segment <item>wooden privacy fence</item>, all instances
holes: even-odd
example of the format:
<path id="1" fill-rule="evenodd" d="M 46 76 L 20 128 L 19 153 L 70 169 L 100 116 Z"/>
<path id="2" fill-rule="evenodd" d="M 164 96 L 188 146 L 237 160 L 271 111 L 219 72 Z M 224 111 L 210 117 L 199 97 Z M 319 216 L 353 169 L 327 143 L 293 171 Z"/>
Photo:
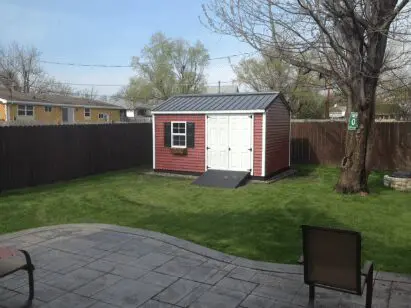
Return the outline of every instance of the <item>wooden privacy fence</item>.
<path id="1" fill-rule="evenodd" d="M 346 124 L 343 122 L 292 122 L 292 132 L 291 159 L 292 163 L 324 164 L 329 165 L 339 165 L 344 154 L 344 146 L 346 130 Z M 375 140 L 372 158 L 372 165 L 374 169 L 383 170 L 411 169 L 411 122 L 376 122 Z"/>
<path id="2" fill-rule="evenodd" d="M 0 127 L 0 191 L 10 189 L 51 183 L 104 172 L 152 164 L 152 126 L 147 122 L 137 124 L 77 125 L 49 126 L 22 126 Z M 322 122 L 292 122 L 292 132 L 291 155 L 293 165 L 297 163 L 339 165 L 344 153 L 345 123 L 341 122 Z M 393 123 L 377 123 L 375 143 L 373 154 L 373 167 L 380 170 L 411 169 L 411 122 L 395 122 Z"/>
<path id="3" fill-rule="evenodd" d="M 88 125 L 41 126 L 19 127 L 0 127 L 0 191 L 3 190 L 56 182 L 108 171 L 123 169 L 144 165 L 152 165 L 152 125 L 148 124 L 122 124 Z"/>

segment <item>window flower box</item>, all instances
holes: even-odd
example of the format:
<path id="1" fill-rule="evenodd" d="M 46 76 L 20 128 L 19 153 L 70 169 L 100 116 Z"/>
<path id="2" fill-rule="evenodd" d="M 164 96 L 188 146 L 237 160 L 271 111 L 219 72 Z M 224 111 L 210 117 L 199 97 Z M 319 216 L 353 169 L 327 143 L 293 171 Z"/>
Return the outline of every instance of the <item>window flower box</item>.
<path id="1" fill-rule="evenodd" d="M 171 150 L 172 154 L 177 155 L 187 155 L 187 148 L 171 148 Z"/>

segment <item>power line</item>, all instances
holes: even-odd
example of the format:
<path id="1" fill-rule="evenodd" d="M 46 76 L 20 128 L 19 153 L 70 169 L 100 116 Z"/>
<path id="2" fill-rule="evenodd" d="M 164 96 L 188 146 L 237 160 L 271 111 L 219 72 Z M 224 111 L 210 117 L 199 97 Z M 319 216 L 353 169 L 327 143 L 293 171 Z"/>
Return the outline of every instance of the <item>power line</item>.
<path id="1" fill-rule="evenodd" d="M 77 83 L 63 82 L 57 81 L 50 84 L 60 84 L 74 86 L 79 86 L 98 87 L 118 87 L 127 85 L 125 84 L 97 84 L 81 83 Z M 193 86 L 197 84 L 181 83 L 183 84 L 178 83 L 174 86 Z M 232 81 L 220 81 L 220 83 L 226 84 L 231 83 L 236 83 Z M 206 85 L 218 85 L 219 82 L 215 82 L 209 83 L 207 81 Z"/>
<path id="2" fill-rule="evenodd" d="M 129 68 L 134 67 L 131 65 L 118 65 L 98 64 L 87 64 L 83 63 L 65 62 L 52 61 L 44 60 L 40 60 L 39 62 L 47 64 L 60 65 L 70 66 L 87 67 L 92 67 L 113 68 Z M 258 53 L 255 51 L 256 52 L 251 52 L 235 54 L 230 55 L 211 58 L 208 60 L 210 61 L 226 59 L 246 55 L 250 55 Z"/>

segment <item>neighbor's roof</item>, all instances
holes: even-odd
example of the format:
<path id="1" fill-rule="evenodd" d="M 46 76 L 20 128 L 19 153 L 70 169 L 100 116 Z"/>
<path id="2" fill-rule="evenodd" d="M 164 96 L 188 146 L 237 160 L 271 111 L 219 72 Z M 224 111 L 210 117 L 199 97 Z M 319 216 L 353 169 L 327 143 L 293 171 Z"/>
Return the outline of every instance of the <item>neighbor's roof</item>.
<path id="1" fill-rule="evenodd" d="M 257 92 L 255 93 L 241 93 L 219 94 L 198 94 L 180 95 L 172 97 L 167 100 L 162 104 L 153 109 L 153 113 L 160 112 L 197 112 L 202 111 L 206 112 L 213 111 L 252 110 L 257 110 L 262 111 L 268 108 L 269 105 L 276 100 L 279 95 L 279 92 Z"/>
<path id="2" fill-rule="evenodd" d="M 46 105 L 44 104 L 50 105 L 79 107 L 97 107 L 115 109 L 125 109 L 120 106 L 99 101 L 95 100 L 91 100 L 84 98 L 68 96 L 56 95 L 48 95 L 31 93 L 27 93 L 13 92 L 11 96 L 10 93 L 7 89 L 0 88 L 0 98 L 7 100 L 8 103 L 28 103 Z"/>

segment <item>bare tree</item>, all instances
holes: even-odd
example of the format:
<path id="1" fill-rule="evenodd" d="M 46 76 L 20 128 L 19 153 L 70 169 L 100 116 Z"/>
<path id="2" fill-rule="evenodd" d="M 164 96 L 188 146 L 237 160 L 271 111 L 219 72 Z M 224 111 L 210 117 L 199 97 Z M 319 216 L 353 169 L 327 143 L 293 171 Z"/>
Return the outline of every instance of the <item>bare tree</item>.
<path id="1" fill-rule="evenodd" d="M 341 163 L 341 171 L 336 190 L 343 193 L 368 192 L 368 176 L 371 170 L 370 159 L 373 145 L 376 92 L 379 77 L 385 71 L 394 69 L 407 54 L 404 49 L 387 57 L 387 43 L 394 41 L 405 44 L 408 37 L 408 28 L 409 0 L 243 0 L 212 0 L 210 4 L 203 6 L 207 26 L 215 31 L 237 37 L 269 57 L 273 47 L 279 51 L 282 59 L 309 72 L 315 72 L 337 85 L 347 98 L 347 114 L 357 111 L 359 125 L 356 130 L 347 130 L 346 136 L 345 153 Z"/>
<path id="2" fill-rule="evenodd" d="M 43 71 L 39 62 L 40 53 L 36 47 L 26 47 L 15 42 L 13 42 L 6 48 L 0 46 L 0 71 L 7 72 L 9 77 L 12 76 L 18 81 L 22 89 L 22 92 L 26 93 L 30 92 L 38 80 L 43 77 Z"/>
<path id="3" fill-rule="evenodd" d="M 14 49 L 10 47 L 6 49 L 0 46 L 0 83 L 4 85 L 11 93 L 11 95 L 13 91 L 21 91 L 21 85 L 18 74 L 17 69 L 17 63 Z"/>
<path id="4" fill-rule="evenodd" d="M 93 86 L 92 88 L 86 89 L 81 90 L 76 92 L 76 95 L 83 98 L 90 100 L 96 100 L 98 96 L 98 92 Z"/>
<path id="5" fill-rule="evenodd" d="M 51 94 L 66 96 L 71 96 L 74 92 L 72 87 L 71 86 L 64 83 L 58 81 L 53 77 L 44 77 L 37 81 L 37 82 L 33 90 L 33 92 L 41 94 L 48 94 L 53 95 Z"/>
<path id="6" fill-rule="evenodd" d="M 39 62 L 41 54 L 37 48 L 20 45 L 16 42 L 12 42 L 8 47 L 0 47 L 0 72 L 3 72 L 3 80 L 9 80 L 5 83 L 13 81 L 18 83 L 23 93 L 29 93 L 36 84 L 44 75 Z"/>
<path id="7" fill-rule="evenodd" d="M 14 92 L 21 92 L 21 88 L 19 80 L 17 75 L 13 70 L 5 69 L 1 71 L 0 72 L 0 84 L 1 84 L 9 90 L 11 96 Z"/>

